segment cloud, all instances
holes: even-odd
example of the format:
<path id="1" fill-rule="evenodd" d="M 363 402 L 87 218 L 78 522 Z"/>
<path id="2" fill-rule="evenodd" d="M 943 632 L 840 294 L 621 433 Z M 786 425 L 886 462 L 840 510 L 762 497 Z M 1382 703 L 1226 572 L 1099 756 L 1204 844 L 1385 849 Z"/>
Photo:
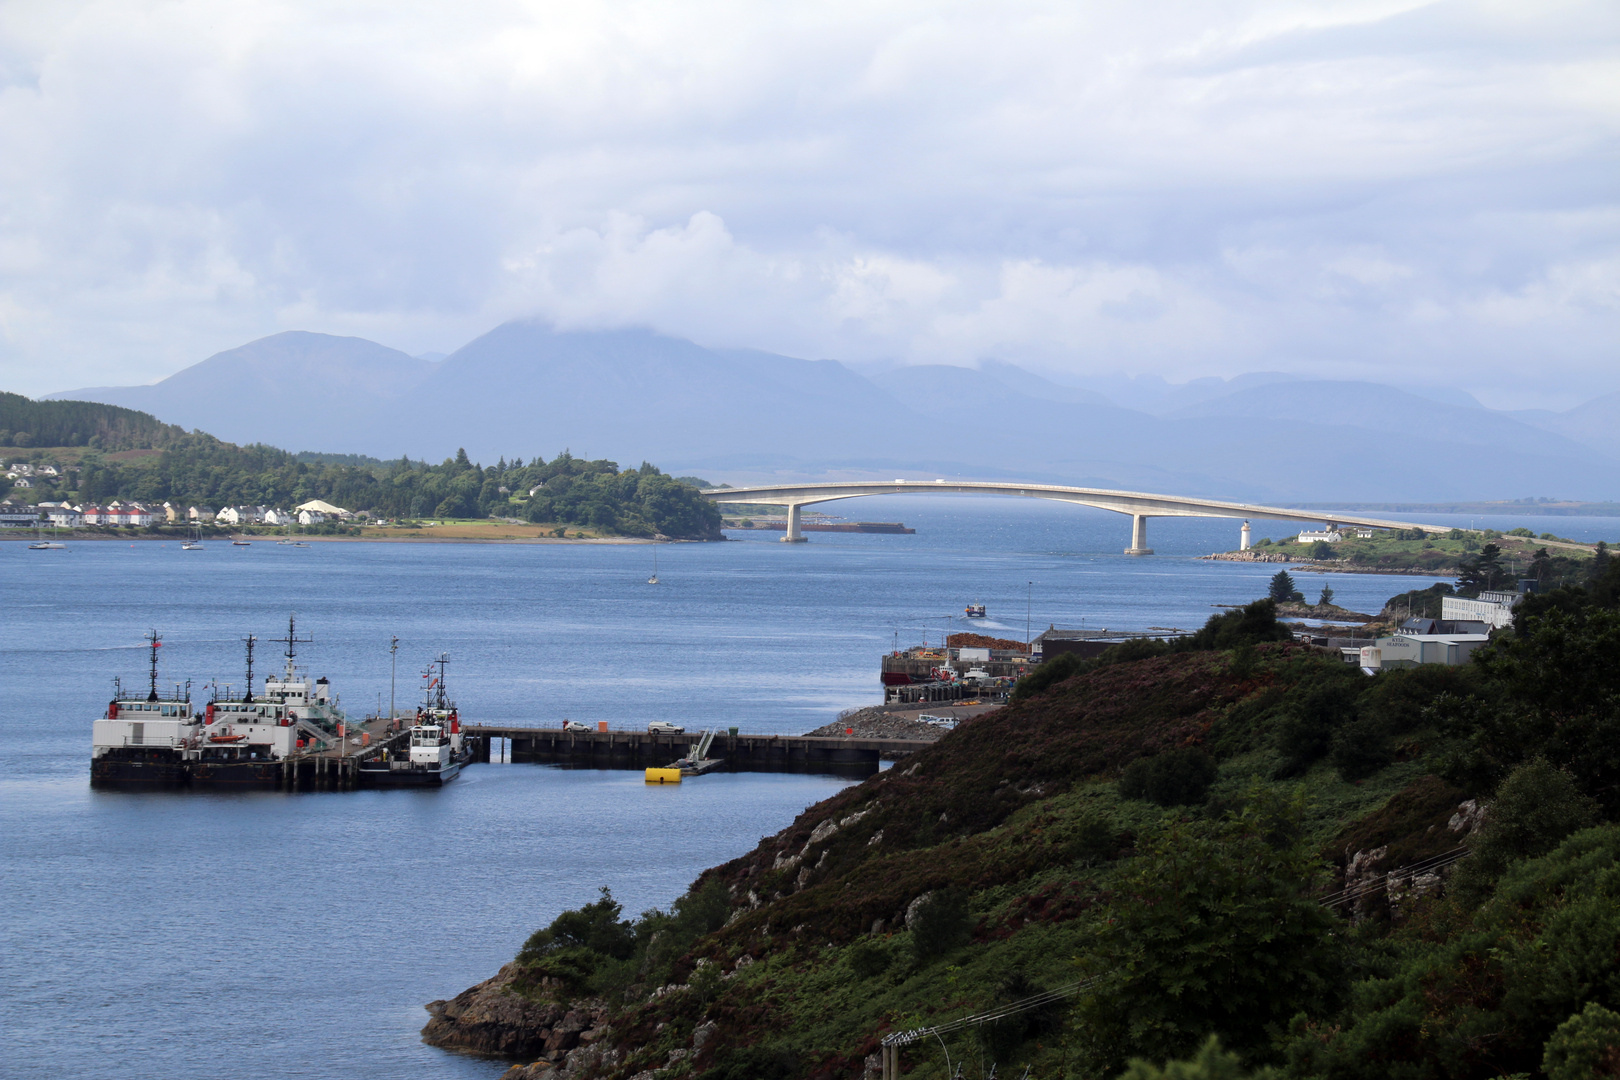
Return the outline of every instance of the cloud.
<path id="1" fill-rule="evenodd" d="M 1182 377 L 1262 369 L 1452 383 L 1507 401 L 1557 404 L 1615 388 L 1620 207 L 1612 179 L 1620 107 L 1620 16 L 1608 3 L 1216 2 L 809 5 L 497 2 L 465 5 L 247 0 L 230 5 L 89 0 L 0 8 L 0 368 L 7 386 L 31 392 L 159 378 L 218 349 L 289 327 L 365 335 L 411 351 L 450 350 L 504 318 L 539 314 L 569 326 L 649 325 L 704 342 L 858 360 L 971 363 L 991 356 L 1061 373 L 1118 370 Z"/>

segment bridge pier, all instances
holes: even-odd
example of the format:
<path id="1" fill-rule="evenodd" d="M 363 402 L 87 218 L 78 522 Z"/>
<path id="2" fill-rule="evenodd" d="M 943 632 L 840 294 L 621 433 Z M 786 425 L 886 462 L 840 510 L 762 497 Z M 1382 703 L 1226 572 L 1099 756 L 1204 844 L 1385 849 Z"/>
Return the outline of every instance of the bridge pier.
<path id="1" fill-rule="evenodd" d="M 782 537 L 780 542 L 789 543 L 802 543 L 807 541 L 801 531 L 801 517 L 802 503 L 790 503 L 788 507 L 788 517 L 786 534 Z"/>
<path id="2" fill-rule="evenodd" d="M 1131 546 L 1123 552 L 1128 555 L 1140 556 L 1154 554 L 1153 549 L 1147 547 L 1146 536 L 1146 527 L 1147 515 L 1141 514 L 1133 514 L 1132 537 Z"/>

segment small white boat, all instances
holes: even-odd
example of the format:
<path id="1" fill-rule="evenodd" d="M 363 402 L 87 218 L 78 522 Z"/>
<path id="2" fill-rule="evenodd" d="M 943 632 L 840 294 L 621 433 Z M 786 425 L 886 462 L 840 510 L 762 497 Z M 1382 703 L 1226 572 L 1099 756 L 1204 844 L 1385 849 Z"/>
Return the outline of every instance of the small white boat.
<path id="1" fill-rule="evenodd" d="M 201 550 L 203 546 L 200 529 L 200 526 L 192 526 L 192 534 L 181 545 L 181 550 Z"/>
<path id="2" fill-rule="evenodd" d="M 652 575 L 648 580 L 648 584 L 660 584 L 657 572 L 657 550 L 656 545 L 653 552 L 654 558 L 654 566 Z"/>
<path id="3" fill-rule="evenodd" d="M 66 544 L 53 540 L 48 540 L 44 538 L 40 527 L 36 526 L 36 540 L 28 545 L 29 550 L 66 550 Z"/>

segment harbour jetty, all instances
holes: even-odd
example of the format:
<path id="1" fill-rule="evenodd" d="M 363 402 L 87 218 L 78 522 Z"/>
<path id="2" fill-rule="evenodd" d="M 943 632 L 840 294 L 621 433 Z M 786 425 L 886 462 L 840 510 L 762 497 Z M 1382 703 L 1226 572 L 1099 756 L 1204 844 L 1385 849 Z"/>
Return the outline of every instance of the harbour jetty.
<path id="1" fill-rule="evenodd" d="M 703 732 L 653 732 L 629 730 L 565 730 L 554 728 L 474 724 L 463 729 L 475 741 L 477 760 L 549 763 L 595 768 L 643 769 L 686 758 L 703 737 Z M 740 734 L 735 729 L 716 734 L 708 753 L 722 762 L 718 771 L 793 771 L 867 775 L 877 772 L 880 761 L 900 758 L 931 745 L 931 739 Z"/>

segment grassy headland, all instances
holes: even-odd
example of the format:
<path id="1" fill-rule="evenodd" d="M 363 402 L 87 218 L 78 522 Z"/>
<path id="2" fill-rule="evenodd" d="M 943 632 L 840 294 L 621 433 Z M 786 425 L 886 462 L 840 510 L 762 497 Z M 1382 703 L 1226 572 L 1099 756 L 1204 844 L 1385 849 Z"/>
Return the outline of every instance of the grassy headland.
<path id="1" fill-rule="evenodd" d="M 537 931 L 498 977 L 434 1009 L 429 1040 L 522 1058 L 508 1076 L 766 1080 L 870 1075 L 883 1035 L 981 1013 L 1086 980 L 1085 989 L 908 1046 L 907 1075 L 945 1078 L 963 1060 L 970 1075 L 1119 1077 L 1132 1057 L 1158 1062 L 1194 1054 L 1213 1036 L 1243 1062 L 1179 1075 L 1240 1077 L 1264 1065 L 1299 1078 L 1577 1076 L 1568 1063 L 1620 1059 L 1620 705 L 1620 570 L 1606 565 L 1597 581 L 1526 600 L 1515 628 L 1464 668 L 1430 666 L 1367 677 L 1332 656 L 1285 641 L 1268 600 L 1214 618 L 1196 640 L 1124 645 L 1094 660 L 1055 659 L 1026 680 L 1008 707 L 963 723 L 931 748 L 813 807 L 750 853 L 704 873 L 671 909 L 625 920 L 609 894 Z M 1403 869 L 1462 850 L 1473 855 L 1447 869 Z"/>

